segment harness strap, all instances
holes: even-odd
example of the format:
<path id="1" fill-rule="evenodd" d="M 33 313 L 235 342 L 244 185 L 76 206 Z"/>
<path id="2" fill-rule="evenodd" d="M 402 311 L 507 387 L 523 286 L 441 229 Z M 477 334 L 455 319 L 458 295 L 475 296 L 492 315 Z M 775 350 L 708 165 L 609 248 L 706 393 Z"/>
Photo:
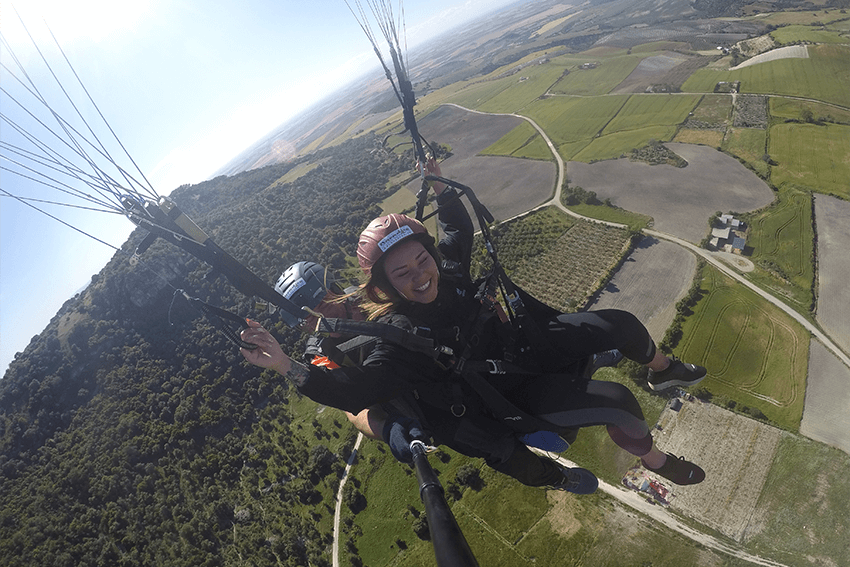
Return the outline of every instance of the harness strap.
<path id="1" fill-rule="evenodd" d="M 479 372 L 465 371 L 462 375 L 467 384 L 477 392 L 493 415 L 500 420 L 510 422 L 513 429 L 527 433 L 544 430 L 551 431 L 553 424 L 525 412 L 509 401 L 484 378 Z"/>
<path id="2" fill-rule="evenodd" d="M 444 356 L 453 354 L 450 348 L 440 346 L 431 339 L 387 323 L 368 321 L 354 321 L 345 319 L 329 318 L 320 318 L 317 325 L 317 332 L 339 333 L 383 338 L 406 349 L 416 352 L 426 354 L 435 360 Z"/>
<path id="3" fill-rule="evenodd" d="M 240 348 L 251 350 L 258 348 L 258 345 L 246 342 L 242 340 L 239 334 L 227 325 L 227 321 L 239 324 L 242 329 L 250 327 L 245 319 L 233 313 L 215 306 L 208 304 L 197 298 L 191 297 L 184 291 L 178 289 L 191 304 L 200 309 L 203 313 L 231 343 Z"/>

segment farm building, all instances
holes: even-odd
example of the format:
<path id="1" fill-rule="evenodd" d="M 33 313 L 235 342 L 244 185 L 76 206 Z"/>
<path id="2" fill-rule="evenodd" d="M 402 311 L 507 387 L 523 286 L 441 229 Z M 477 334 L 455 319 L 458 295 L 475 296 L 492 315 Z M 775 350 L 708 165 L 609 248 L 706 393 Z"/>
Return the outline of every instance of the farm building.
<path id="1" fill-rule="evenodd" d="M 712 228 L 709 242 L 710 248 L 717 250 L 723 250 L 737 254 L 743 254 L 746 246 L 746 227 L 744 223 L 730 214 L 723 214 L 718 217 L 718 221 Z"/>

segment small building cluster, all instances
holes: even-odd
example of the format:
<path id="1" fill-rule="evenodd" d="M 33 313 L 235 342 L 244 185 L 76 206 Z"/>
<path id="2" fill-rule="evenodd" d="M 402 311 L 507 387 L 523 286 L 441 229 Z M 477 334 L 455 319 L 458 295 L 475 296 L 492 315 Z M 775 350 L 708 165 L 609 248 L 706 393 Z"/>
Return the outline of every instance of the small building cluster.
<path id="1" fill-rule="evenodd" d="M 640 467 L 634 467 L 628 471 L 622 480 L 623 485 L 628 488 L 644 494 L 649 502 L 659 504 L 663 506 L 669 506 L 673 494 L 668 487 L 661 483 L 658 479 L 648 476 L 645 470 Z"/>
<path id="2" fill-rule="evenodd" d="M 717 218 L 720 226 L 713 226 L 709 243 L 710 247 L 716 250 L 722 250 L 737 254 L 743 254 L 746 246 L 746 227 L 743 222 L 729 214 L 724 214 Z"/>

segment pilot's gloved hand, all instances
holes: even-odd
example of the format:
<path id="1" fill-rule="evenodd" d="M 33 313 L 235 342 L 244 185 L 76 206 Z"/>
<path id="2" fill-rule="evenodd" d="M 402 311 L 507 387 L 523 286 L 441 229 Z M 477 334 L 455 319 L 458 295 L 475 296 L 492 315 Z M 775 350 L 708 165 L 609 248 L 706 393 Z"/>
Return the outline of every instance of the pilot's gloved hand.
<path id="1" fill-rule="evenodd" d="M 382 432 L 383 439 L 387 442 L 394 457 L 399 461 L 405 463 L 410 463 L 414 460 L 410 448 L 410 444 L 413 440 L 417 439 L 427 444 L 431 443 L 430 436 L 417 419 L 403 416 L 392 415 L 387 417 Z"/>

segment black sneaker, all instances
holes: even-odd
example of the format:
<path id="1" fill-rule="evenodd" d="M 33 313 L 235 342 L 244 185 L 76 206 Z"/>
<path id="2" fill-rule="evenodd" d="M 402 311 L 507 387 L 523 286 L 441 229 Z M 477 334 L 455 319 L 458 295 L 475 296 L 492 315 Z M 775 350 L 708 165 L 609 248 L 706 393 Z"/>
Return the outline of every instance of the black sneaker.
<path id="1" fill-rule="evenodd" d="M 655 391 L 663 390 L 673 386 L 692 386 L 697 384 L 705 378 L 707 372 L 705 368 L 692 364 L 683 362 L 676 357 L 672 357 L 670 364 L 666 369 L 657 372 L 650 370 L 648 374 L 648 384 L 651 389 Z"/>
<path id="2" fill-rule="evenodd" d="M 549 488 L 556 490 L 562 490 L 576 494 L 591 494 L 597 490 L 598 486 L 598 478 L 591 472 L 583 468 L 576 468 L 560 467 L 564 475 L 564 481 Z"/>
<path id="3" fill-rule="evenodd" d="M 697 484 L 701 482 L 705 479 L 705 473 L 703 469 L 697 465 L 686 460 L 682 457 L 677 457 L 667 452 L 668 457 L 663 466 L 658 469 L 653 469 L 647 466 L 645 462 L 641 460 L 642 465 L 649 470 L 679 485 L 686 485 Z"/>

